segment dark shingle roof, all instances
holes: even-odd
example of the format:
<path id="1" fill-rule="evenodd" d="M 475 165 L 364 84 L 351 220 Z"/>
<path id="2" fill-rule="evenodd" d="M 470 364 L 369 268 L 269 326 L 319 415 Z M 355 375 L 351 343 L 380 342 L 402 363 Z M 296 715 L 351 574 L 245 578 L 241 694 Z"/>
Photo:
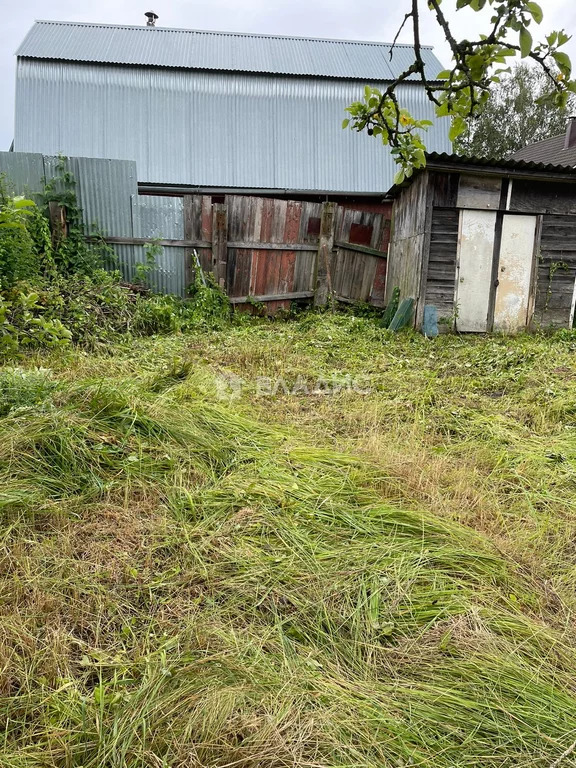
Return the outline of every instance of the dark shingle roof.
<path id="1" fill-rule="evenodd" d="M 565 137 L 564 132 L 563 134 L 531 144 L 516 152 L 511 157 L 511 159 L 537 163 L 550 164 L 565 166 L 576 166 L 576 146 L 564 149 Z"/>

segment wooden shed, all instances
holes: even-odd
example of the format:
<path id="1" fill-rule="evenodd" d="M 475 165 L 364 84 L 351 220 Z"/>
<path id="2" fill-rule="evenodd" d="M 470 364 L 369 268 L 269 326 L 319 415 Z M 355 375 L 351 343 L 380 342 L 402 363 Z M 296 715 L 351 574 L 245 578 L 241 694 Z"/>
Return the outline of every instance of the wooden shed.
<path id="1" fill-rule="evenodd" d="M 402 185 L 393 187 L 389 194 L 395 198 L 387 277 L 387 300 L 397 286 L 402 298 L 415 298 L 414 324 L 419 328 L 422 323 L 425 306 L 435 306 L 441 327 L 466 332 L 513 332 L 540 327 L 573 327 L 576 298 L 576 168 L 513 160 L 498 161 L 434 153 L 428 155 L 427 166 Z"/>

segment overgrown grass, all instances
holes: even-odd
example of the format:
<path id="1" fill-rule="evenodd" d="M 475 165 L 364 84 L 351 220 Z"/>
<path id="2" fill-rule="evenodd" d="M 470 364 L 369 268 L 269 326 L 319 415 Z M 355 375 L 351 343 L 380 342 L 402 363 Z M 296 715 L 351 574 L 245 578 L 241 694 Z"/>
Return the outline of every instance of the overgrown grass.
<path id="1" fill-rule="evenodd" d="M 408 334 L 393 337 L 369 319 L 311 315 L 289 323 L 241 325 L 224 331 L 136 341 L 104 356 L 74 351 L 29 359 L 22 369 L 5 371 L 0 390 L 9 394 L 0 417 L 0 766 L 18 767 L 142 768 L 331 766 L 468 768 L 549 767 L 576 739 L 576 640 L 573 619 L 576 338 L 570 334 L 510 339 L 440 338 L 433 342 Z M 362 388 L 323 396 L 304 393 L 330 377 L 362 379 Z M 264 396 L 258 377 L 282 378 L 289 388 L 301 376 L 296 393 Z M 571 754 L 560 765 L 575 764 Z"/>

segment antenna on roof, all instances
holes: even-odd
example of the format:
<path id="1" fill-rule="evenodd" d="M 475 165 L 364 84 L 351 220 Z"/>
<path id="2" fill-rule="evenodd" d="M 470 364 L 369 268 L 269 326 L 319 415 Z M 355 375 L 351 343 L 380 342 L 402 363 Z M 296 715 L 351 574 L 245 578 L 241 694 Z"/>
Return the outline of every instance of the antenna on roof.
<path id="1" fill-rule="evenodd" d="M 159 18 L 157 14 L 156 15 L 153 11 L 149 11 L 144 14 L 147 18 L 147 26 L 154 27 L 157 19 Z"/>

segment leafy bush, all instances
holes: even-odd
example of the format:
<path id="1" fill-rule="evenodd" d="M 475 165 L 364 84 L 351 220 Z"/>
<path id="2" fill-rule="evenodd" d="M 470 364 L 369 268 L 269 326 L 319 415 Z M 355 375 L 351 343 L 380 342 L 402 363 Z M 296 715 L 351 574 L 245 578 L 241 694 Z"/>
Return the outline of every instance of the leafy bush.
<path id="1" fill-rule="evenodd" d="M 56 164 L 54 176 L 46 183 L 43 193 L 43 199 L 46 206 L 53 202 L 63 207 L 66 213 L 66 231 L 54 232 L 53 243 L 54 262 L 58 271 L 62 274 L 78 274 L 92 275 L 103 267 L 114 262 L 115 256 L 113 249 L 95 232 L 85 232 L 82 208 L 79 207 L 76 192 L 76 182 L 74 176 L 69 170 L 66 157 L 60 156 Z M 87 240 L 86 235 L 94 236 L 92 240 Z"/>
<path id="2" fill-rule="evenodd" d="M 130 333 L 138 335 L 168 334 L 198 327 L 220 327 L 230 319 L 229 300 L 215 283 L 199 271 L 194 282 L 191 301 L 175 297 L 151 294 L 144 285 L 125 285 L 119 272 L 104 271 L 103 265 L 112 263 L 113 250 L 99 237 L 86 238 L 81 210 L 77 203 L 74 178 L 67 168 L 66 158 L 59 158 L 55 176 L 45 187 L 43 197 L 45 203 L 56 202 L 66 209 L 65 225 L 56 224 L 51 232 L 47 217 L 33 201 L 9 196 L 0 178 L 0 358 L 14 357 L 26 349 L 64 346 L 73 343 L 94 347 Z M 158 246 L 152 244 L 147 251 L 147 260 L 138 273 L 143 284 L 153 265 Z"/>
<path id="3" fill-rule="evenodd" d="M 12 285 L 19 280 L 32 278 L 40 273 L 40 260 L 37 254 L 34 240 L 26 226 L 26 219 L 30 214 L 35 205 L 32 200 L 27 200 L 22 197 L 9 197 L 0 186 L 0 279 L 2 286 Z"/>
<path id="4" fill-rule="evenodd" d="M 91 276 L 80 274 L 65 276 L 60 275 L 38 282 L 21 282 L 0 294 L 0 357 L 9 358 L 26 349 L 64 346 L 74 343 L 93 348 L 129 334 L 144 336 L 173 333 L 199 328 L 221 327 L 228 317 L 227 300 L 220 290 L 210 285 L 205 286 L 189 301 L 177 297 L 144 293 L 122 283 L 118 272 L 110 273 L 100 269 Z"/>

